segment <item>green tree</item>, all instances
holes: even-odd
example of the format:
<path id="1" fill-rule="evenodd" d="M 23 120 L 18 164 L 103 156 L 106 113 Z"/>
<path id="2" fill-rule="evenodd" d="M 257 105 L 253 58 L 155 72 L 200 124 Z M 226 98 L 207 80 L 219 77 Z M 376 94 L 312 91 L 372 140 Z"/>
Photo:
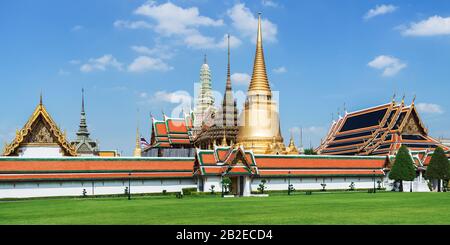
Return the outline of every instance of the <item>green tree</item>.
<path id="1" fill-rule="evenodd" d="M 437 147 L 434 152 L 427 168 L 426 174 L 426 178 L 431 181 L 437 181 L 438 183 L 438 192 L 442 191 L 441 190 L 441 180 L 447 182 L 449 179 L 450 174 L 450 170 L 449 161 L 443 149 L 439 147 Z"/>
<path id="2" fill-rule="evenodd" d="M 313 148 L 307 148 L 309 149 L 305 149 L 304 154 L 307 155 L 317 155 L 317 154 L 314 150 Z"/>
<path id="3" fill-rule="evenodd" d="M 231 192 L 231 186 L 232 182 L 230 178 L 228 177 L 223 177 L 221 183 L 223 192 L 227 193 Z"/>
<path id="4" fill-rule="evenodd" d="M 389 174 L 389 178 L 400 184 L 400 191 L 403 192 L 403 181 L 412 181 L 415 179 L 416 175 L 416 171 L 413 160 L 407 147 L 403 145 L 399 150 L 396 156 L 394 164 Z"/>

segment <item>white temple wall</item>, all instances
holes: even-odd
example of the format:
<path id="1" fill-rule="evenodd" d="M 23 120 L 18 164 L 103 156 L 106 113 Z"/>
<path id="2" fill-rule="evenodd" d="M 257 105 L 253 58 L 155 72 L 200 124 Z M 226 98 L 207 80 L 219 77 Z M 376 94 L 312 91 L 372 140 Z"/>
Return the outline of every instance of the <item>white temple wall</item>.
<path id="1" fill-rule="evenodd" d="M 19 148 L 19 157 L 62 157 L 64 156 L 60 147 L 58 146 L 25 146 Z"/>
<path id="2" fill-rule="evenodd" d="M 305 177 L 301 178 L 297 177 L 291 177 L 290 180 L 286 177 L 287 178 L 256 178 L 252 179 L 251 184 L 251 191 L 257 192 L 262 179 L 264 179 L 267 181 L 265 185 L 267 191 L 287 190 L 290 182 L 296 190 L 321 190 L 323 187 L 320 185 L 325 182 L 327 190 L 349 190 L 352 182 L 354 183 L 354 189 L 370 189 L 374 187 L 374 181 L 373 177 L 329 177 L 325 178 L 319 177 L 318 178 L 312 177 Z M 383 179 L 382 177 L 375 177 L 375 187 L 378 188 L 378 184 L 377 181 L 381 181 L 381 187 L 384 188 Z"/>
<path id="3" fill-rule="evenodd" d="M 215 186 L 214 190 L 216 191 L 214 192 L 221 192 L 222 185 L 221 184 L 221 177 L 219 176 L 205 176 L 204 178 L 203 176 L 204 184 L 204 192 L 210 192 L 210 189 L 213 184 Z"/>
<path id="4" fill-rule="evenodd" d="M 15 198 L 38 197 L 61 196 L 82 196 L 83 190 L 85 188 L 87 196 L 92 195 L 123 194 L 125 193 L 125 188 L 128 187 L 128 180 L 123 181 L 72 181 L 50 182 L 36 182 L 10 183 L 0 183 L 0 198 Z M 162 193 L 164 189 L 168 192 L 178 192 L 182 190 L 182 188 L 195 188 L 196 184 L 193 179 L 164 179 L 160 180 L 131 180 L 131 194 L 144 193 Z"/>

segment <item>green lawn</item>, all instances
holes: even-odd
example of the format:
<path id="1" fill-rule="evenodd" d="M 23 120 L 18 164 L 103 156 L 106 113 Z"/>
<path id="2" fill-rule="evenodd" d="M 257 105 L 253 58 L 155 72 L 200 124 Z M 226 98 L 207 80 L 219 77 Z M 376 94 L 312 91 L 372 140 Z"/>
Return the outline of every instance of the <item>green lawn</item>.
<path id="1" fill-rule="evenodd" d="M 160 197 L 137 197 L 130 201 L 125 198 L 106 198 L 84 199 L 79 198 L 26 200 L 12 201 L 0 201 L 0 224 L 450 224 L 450 193 L 393 193 L 387 192 L 374 194 L 362 193 L 333 193 L 289 196 L 283 195 L 275 195 L 265 198 L 250 197 L 246 198 L 229 198 L 193 196 L 177 200 L 174 196 Z"/>

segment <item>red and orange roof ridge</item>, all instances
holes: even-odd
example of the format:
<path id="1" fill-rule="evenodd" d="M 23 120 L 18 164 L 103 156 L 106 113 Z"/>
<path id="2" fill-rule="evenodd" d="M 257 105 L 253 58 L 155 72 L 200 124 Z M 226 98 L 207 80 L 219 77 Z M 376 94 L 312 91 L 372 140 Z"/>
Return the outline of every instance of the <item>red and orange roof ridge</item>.
<path id="1" fill-rule="evenodd" d="M 196 174 L 203 175 L 239 175 L 237 174 L 246 175 L 258 175 L 258 170 L 256 166 L 256 162 L 252 152 L 250 151 L 245 151 L 242 146 L 219 147 L 215 146 L 214 150 L 205 150 L 197 149 L 194 171 Z"/>

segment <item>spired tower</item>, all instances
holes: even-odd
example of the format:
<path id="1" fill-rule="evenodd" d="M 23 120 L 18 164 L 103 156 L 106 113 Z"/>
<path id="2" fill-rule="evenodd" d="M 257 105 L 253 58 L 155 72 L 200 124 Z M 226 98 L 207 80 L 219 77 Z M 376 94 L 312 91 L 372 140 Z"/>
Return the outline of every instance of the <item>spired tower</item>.
<path id="1" fill-rule="evenodd" d="M 91 156 L 98 155 L 98 151 L 99 151 L 98 147 L 97 142 L 93 140 L 90 138 L 90 134 L 87 128 L 86 117 L 85 109 L 84 96 L 84 89 L 82 89 L 82 100 L 79 129 L 76 134 L 77 138 L 71 143 L 75 145 L 75 147 L 78 155 L 85 156 Z"/>
<path id="2" fill-rule="evenodd" d="M 214 103 L 214 99 L 212 91 L 211 71 L 207 63 L 206 56 L 205 54 L 203 66 L 202 64 L 200 71 L 200 89 L 198 97 L 196 102 L 196 106 L 194 110 L 194 128 L 198 129 L 202 127 L 203 123 L 209 119 L 210 117 L 214 115 L 214 109 L 213 107 Z"/>
<path id="3" fill-rule="evenodd" d="M 283 138 L 281 134 L 278 110 L 276 102 L 272 100 L 272 93 L 267 75 L 263 50 L 261 26 L 261 15 L 259 12 L 258 20 L 258 24 L 256 48 L 253 71 L 247 97 L 240 120 L 240 127 L 237 139 L 238 143 L 247 149 L 251 149 L 256 154 L 286 154 L 286 148 L 283 142 Z"/>

